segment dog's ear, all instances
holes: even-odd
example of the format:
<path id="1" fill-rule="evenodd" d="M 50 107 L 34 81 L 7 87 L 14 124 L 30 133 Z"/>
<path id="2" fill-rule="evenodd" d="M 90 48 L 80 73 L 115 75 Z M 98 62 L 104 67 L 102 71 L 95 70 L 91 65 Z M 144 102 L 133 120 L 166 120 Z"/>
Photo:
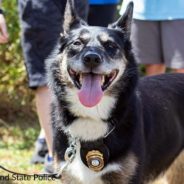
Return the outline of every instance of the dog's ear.
<path id="1" fill-rule="evenodd" d="M 109 24 L 109 28 L 113 29 L 117 29 L 121 31 L 125 34 L 128 39 L 130 38 L 131 26 L 132 19 L 133 15 L 133 6 L 134 6 L 133 2 L 130 2 L 127 7 L 125 13 L 114 23 L 110 25 Z"/>
<path id="2" fill-rule="evenodd" d="M 67 0 L 64 16 L 63 29 L 64 33 L 68 33 L 69 31 L 78 27 L 82 25 L 87 25 L 87 23 L 79 17 L 75 8 L 74 0 Z"/>

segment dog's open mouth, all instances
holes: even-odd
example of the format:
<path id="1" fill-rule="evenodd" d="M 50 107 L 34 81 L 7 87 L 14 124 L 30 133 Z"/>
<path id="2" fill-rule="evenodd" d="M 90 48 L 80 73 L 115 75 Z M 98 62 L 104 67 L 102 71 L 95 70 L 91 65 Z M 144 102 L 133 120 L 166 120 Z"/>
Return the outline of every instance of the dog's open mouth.
<path id="1" fill-rule="evenodd" d="M 104 74 L 86 73 L 78 73 L 71 69 L 69 69 L 69 74 L 77 88 L 79 89 L 78 96 L 80 101 L 84 106 L 88 107 L 92 107 L 98 104 L 101 99 L 103 96 L 104 91 L 109 87 L 116 77 L 118 73 L 118 70 L 114 70 L 109 74 Z"/>

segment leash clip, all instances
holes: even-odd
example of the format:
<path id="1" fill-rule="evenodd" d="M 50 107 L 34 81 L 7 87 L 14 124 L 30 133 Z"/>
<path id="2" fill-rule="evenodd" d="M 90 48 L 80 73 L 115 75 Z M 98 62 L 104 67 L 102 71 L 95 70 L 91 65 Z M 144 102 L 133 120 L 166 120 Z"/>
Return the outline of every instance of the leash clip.
<path id="1" fill-rule="evenodd" d="M 78 140 L 75 139 L 66 150 L 65 153 L 64 158 L 66 162 L 66 163 L 63 168 L 62 166 L 61 166 L 57 174 L 57 177 L 60 177 L 64 171 L 65 170 L 66 170 L 69 164 L 71 164 L 74 159 L 76 155 L 76 143 L 77 145 L 76 141 Z"/>
<path id="2" fill-rule="evenodd" d="M 71 146 L 67 148 L 65 152 L 64 158 L 66 159 L 64 160 L 70 163 L 74 160 L 76 153 L 76 148 L 72 146 Z"/>

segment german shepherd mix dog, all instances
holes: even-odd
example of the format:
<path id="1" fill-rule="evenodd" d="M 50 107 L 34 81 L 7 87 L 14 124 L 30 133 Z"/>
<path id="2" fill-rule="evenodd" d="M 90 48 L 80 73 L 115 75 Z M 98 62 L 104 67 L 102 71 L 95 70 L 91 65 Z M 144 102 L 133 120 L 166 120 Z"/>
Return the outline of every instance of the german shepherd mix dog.
<path id="1" fill-rule="evenodd" d="M 63 184 L 144 184 L 149 182 L 154 179 L 167 169 L 179 154 L 184 147 L 184 74 L 167 74 L 139 79 L 135 59 L 131 48 L 130 35 L 133 7 L 133 3 L 129 4 L 125 13 L 119 20 L 108 27 L 98 27 L 88 26 L 87 23 L 80 19 L 76 13 L 73 2 L 68 0 L 65 11 L 63 30 L 57 56 L 55 60 L 50 62 L 48 69 L 49 84 L 54 94 L 52 106 L 52 117 L 54 136 L 54 150 L 57 161 L 63 167 L 61 180 Z"/>

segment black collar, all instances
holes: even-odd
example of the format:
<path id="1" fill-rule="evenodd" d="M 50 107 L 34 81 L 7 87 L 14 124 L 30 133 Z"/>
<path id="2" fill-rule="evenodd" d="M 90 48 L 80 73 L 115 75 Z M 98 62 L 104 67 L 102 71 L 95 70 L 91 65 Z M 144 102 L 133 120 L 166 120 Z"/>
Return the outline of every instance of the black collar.
<path id="1" fill-rule="evenodd" d="M 76 149 L 77 142 L 78 140 L 80 143 L 80 154 L 82 162 L 89 168 L 93 170 L 94 171 L 101 171 L 107 164 L 109 160 L 110 156 L 110 151 L 108 145 L 104 142 L 108 142 L 105 140 L 110 137 L 115 129 L 117 128 L 118 124 L 113 118 L 106 122 L 109 124 L 109 129 L 108 133 L 103 136 L 103 137 L 98 139 L 94 141 L 82 141 L 79 139 L 70 137 L 71 141 L 71 142 L 65 153 L 65 160 L 68 160 L 70 163 L 73 157 L 75 157 L 77 147 Z M 99 164 L 97 163 L 101 164 L 99 168 L 98 165 L 93 167 L 93 163 L 94 165 Z"/>
<path id="2" fill-rule="evenodd" d="M 107 164 L 109 160 L 110 156 L 110 151 L 108 146 L 105 142 L 107 141 L 105 141 L 108 136 L 108 139 L 110 135 L 111 135 L 118 125 L 113 118 L 108 121 L 109 127 L 109 131 L 101 138 L 97 140 L 93 141 L 80 141 L 81 145 L 80 153 L 81 157 L 81 159 L 86 166 L 90 168 L 89 163 L 87 156 L 88 155 L 91 153 L 91 157 L 94 156 L 95 158 L 95 154 L 94 151 L 102 155 L 103 159 L 103 166 L 104 168 Z"/>

